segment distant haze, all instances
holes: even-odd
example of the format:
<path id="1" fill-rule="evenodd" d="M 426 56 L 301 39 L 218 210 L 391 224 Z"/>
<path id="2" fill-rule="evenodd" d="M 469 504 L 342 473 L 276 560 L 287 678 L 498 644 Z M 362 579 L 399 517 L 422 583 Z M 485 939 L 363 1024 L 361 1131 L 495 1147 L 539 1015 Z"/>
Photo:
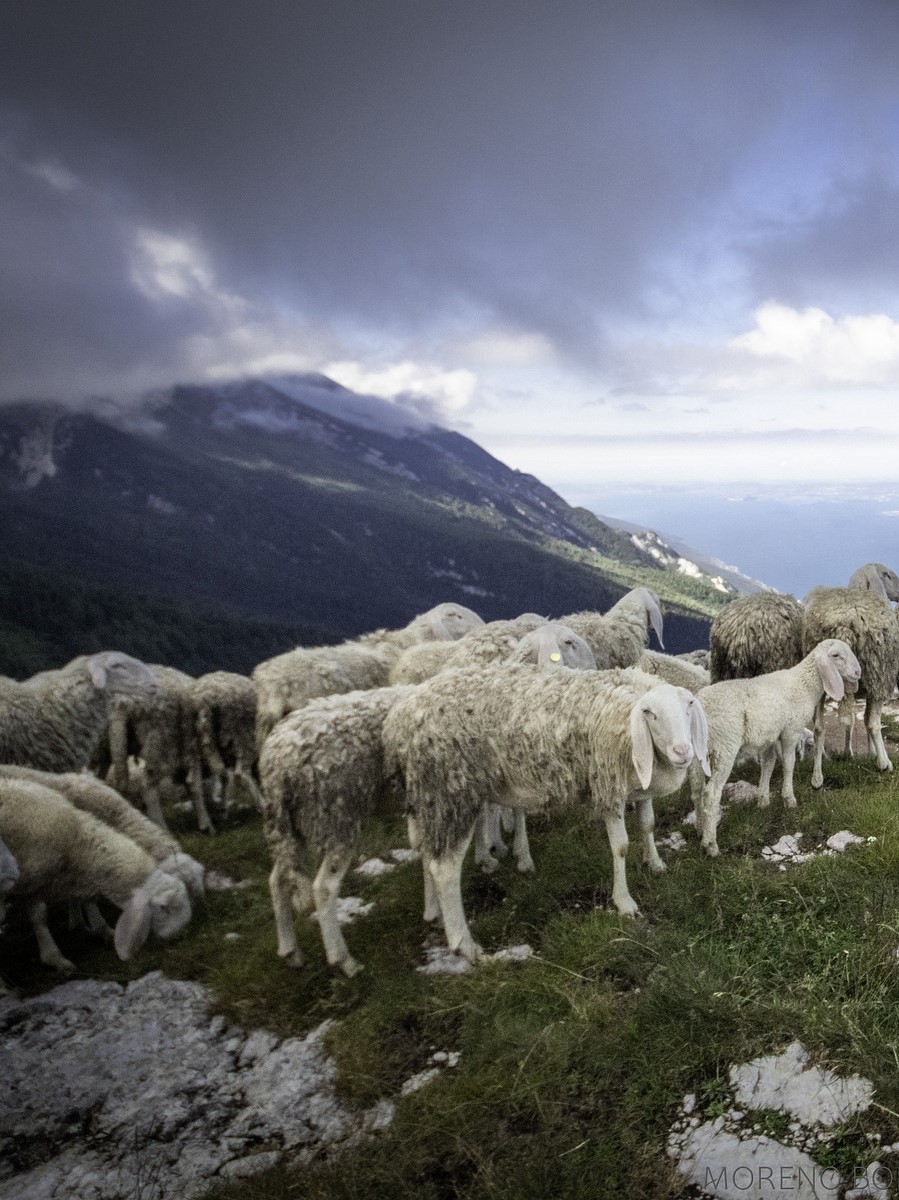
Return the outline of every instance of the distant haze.
<path id="1" fill-rule="evenodd" d="M 874 488 L 837 489 L 830 485 L 783 487 L 770 491 L 751 484 L 736 484 L 725 487 L 670 487 L 654 489 L 612 489 L 567 497 L 601 514 L 619 517 L 677 536 L 775 588 L 801 596 L 818 583 L 845 586 L 852 572 L 865 561 L 880 561 L 899 569 L 899 484 L 893 483 Z"/>

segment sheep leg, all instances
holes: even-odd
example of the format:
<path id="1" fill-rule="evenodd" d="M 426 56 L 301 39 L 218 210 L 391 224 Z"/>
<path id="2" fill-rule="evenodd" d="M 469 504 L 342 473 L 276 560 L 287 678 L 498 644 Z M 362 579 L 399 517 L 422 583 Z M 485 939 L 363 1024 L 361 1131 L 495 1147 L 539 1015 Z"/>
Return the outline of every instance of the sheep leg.
<path id="1" fill-rule="evenodd" d="M 839 719 L 844 728 L 844 753 L 850 758 L 854 757 L 853 736 L 855 721 L 855 701 L 853 695 L 847 694 L 839 704 L 837 709 Z"/>
<path id="2" fill-rule="evenodd" d="M 105 920 L 95 900 L 84 901 L 83 909 L 86 926 L 89 932 L 111 945 L 114 939 L 114 931 Z"/>
<path id="3" fill-rule="evenodd" d="M 713 756 L 713 767 L 712 774 L 703 787 L 700 807 L 701 843 L 709 857 L 718 857 L 717 831 L 721 815 L 721 798 L 724 785 L 729 777 L 735 760 L 737 751 L 725 756 Z"/>
<path id="4" fill-rule="evenodd" d="M 294 892 L 293 881 L 289 872 L 280 863 L 276 863 L 269 876 L 269 887 L 275 920 L 278 957 L 284 959 L 291 967 L 299 967 L 303 965 L 304 959 L 298 945 L 293 918 L 292 903 Z"/>
<path id="5" fill-rule="evenodd" d="M 623 805 L 619 805 L 617 811 L 605 814 L 605 823 L 613 861 L 613 884 L 612 899 L 618 913 L 625 916 L 637 917 L 639 909 L 629 892 L 626 877 L 626 859 L 629 843 L 624 818 Z"/>
<path id="6" fill-rule="evenodd" d="M 514 809 L 514 828 L 513 851 L 516 859 L 517 869 L 523 873 L 532 872 L 536 869 L 530 852 L 526 823 L 526 815 L 523 809 Z"/>
<path id="7" fill-rule="evenodd" d="M 509 854 L 509 848 L 502 837 L 502 806 L 492 804 L 488 806 L 491 848 L 494 853 L 501 858 Z"/>
<path id="8" fill-rule="evenodd" d="M 477 819 L 475 838 L 475 862 L 486 873 L 491 873 L 498 868 L 499 862 L 491 852 L 493 844 L 492 829 L 493 824 L 491 810 L 496 806 L 483 804 Z"/>
<path id="9" fill-rule="evenodd" d="M 660 858 L 654 838 L 655 818 L 652 797 L 647 794 L 643 794 L 638 801 L 639 822 L 643 839 L 643 859 L 653 873 L 663 873 L 667 868 L 665 862 Z"/>
<path id="10" fill-rule="evenodd" d="M 461 893 L 461 874 L 463 861 L 472 838 L 473 829 L 454 850 L 446 852 L 438 858 L 429 858 L 428 865 L 434 880 L 443 920 L 447 943 L 451 951 L 456 952 L 472 962 L 477 962 L 483 955 L 483 950 L 473 939 L 465 916 Z"/>
<path id="11" fill-rule="evenodd" d="M 865 723 L 868 735 L 869 745 L 876 755 L 877 765 L 880 770 L 892 770 L 893 766 L 884 746 L 881 723 L 882 702 L 874 701 L 869 697 L 866 701 L 865 714 Z"/>
<path id="12" fill-rule="evenodd" d="M 347 851 L 336 851 L 326 855 L 313 883 L 313 894 L 327 960 L 330 965 L 339 966 L 347 976 L 352 976 L 364 968 L 351 956 L 339 926 L 337 915 L 337 902 L 342 881 L 351 863 L 352 855 Z"/>
<path id="13" fill-rule="evenodd" d="M 261 812 L 263 808 L 263 798 L 260 790 L 252 774 L 252 770 L 248 770 L 243 762 L 238 761 L 235 770 L 235 776 L 240 779 L 245 789 L 249 794 L 253 803 L 257 810 Z"/>
<path id="14" fill-rule="evenodd" d="M 204 793 L 202 769 L 201 765 L 196 761 L 191 763 L 188 773 L 188 788 L 200 831 L 212 834 L 215 830 L 206 806 Z"/>
<path id="15" fill-rule="evenodd" d="M 513 833 L 516 829 L 516 822 L 517 810 L 507 806 L 501 806 L 500 811 L 501 827 L 504 832 L 509 833 Z"/>
<path id="16" fill-rule="evenodd" d="M 823 699 L 818 702 L 815 710 L 813 730 L 814 734 L 814 745 L 815 755 L 811 781 L 813 788 L 820 789 L 823 785 L 823 775 L 822 764 L 824 752 L 824 704 Z"/>
<path id="17" fill-rule="evenodd" d="M 434 882 L 425 857 L 422 852 L 424 892 L 424 911 L 423 918 L 425 922 L 432 923 L 441 917 L 439 902 Z M 410 814 L 407 818 L 407 824 L 408 838 L 411 849 L 421 852 L 423 843 L 420 827 L 415 817 Z"/>
<path id="18" fill-rule="evenodd" d="M 760 774 L 757 804 L 760 808 L 768 807 L 770 803 L 770 784 L 777 757 L 777 751 L 776 746 L 772 745 L 762 749 L 760 756 Z M 786 781 L 786 767 L 783 774 Z"/>
<path id="19" fill-rule="evenodd" d="M 781 739 L 780 747 L 781 751 L 783 776 L 782 787 L 782 797 L 787 808 L 795 808 L 797 804 L 797 799 L 795 795 L 793 782 L 797 748 L 795 738 L 789 735 Z"/>
<path id="20" fill-rule="evenodd" d="M 44 964 L 67 974 L 75 972 L 75 965 L 62 954 L 51 935 L 47 922 L 47 907 L 44 901 L 30 901 L 27 907 L 28 916 L 37 941 L 40 961 Z"/>

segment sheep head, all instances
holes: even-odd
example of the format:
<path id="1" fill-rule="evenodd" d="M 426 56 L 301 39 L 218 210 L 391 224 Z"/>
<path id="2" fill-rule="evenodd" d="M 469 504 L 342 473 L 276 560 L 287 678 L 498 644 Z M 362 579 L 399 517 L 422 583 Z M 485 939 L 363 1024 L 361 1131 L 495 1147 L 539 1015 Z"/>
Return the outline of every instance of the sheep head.
<path id="1" fill-rule="evenodd" d="M 85 662 L 91 680 L 95 688 L 105 691 L 112 696 L 154 695 L 158 688 L 158 677 L 152 669 L 141 661 L 123 653 L 114 651 L 108 651 L 91 655 Z"/>
<path id="2" fill-rule="evenodd" d="M 630 726 L 632 745 L 632 760 L 641 788 L 645 791 L 650 785 L 656 757 L 674 768 L 686 770 L 695 757 L 699 761 L 706 776 L 711 775 L 708 760 L 708 728 L 705 714 L 698 699 L 686 689 L 667 684 L 661 684 L 647 691 L 631 707 Z"/>
<path id="3" fill-rule="evenodd" d="M 527 634 L 518 645 L 512 660 L 522 662 L 535 662 L 540 668 L 563 666 L 577 670 L 596 670 L 595 658 L 586 641 L 563 624 L 549 623 Z"/>
<path id="4" fill-rule="evenodd" d="M 456 641 L 474 629 L 484 625 L 483 619 L 472 610 L 464 606 L 451 603 L 443 603 L 430 610 L 426 615 L 431 632 L 436 640 L 447 641 Z"/>
<path id="5" fill-rule="evenodd" d="M 822 685 L 827 695 L 837 701 L 841 701 L 847 691 L 856 693 L 861 675 L 861 668 L 857 658 L 848 644 L 840 639 L 826 639 L 817 645 L 811 653 L 817 666 Z"/>
<path id="6" fill-rule="evenodd" d="M 190 900 L 184 882 L 156 869 L 149 875 L 144 884 L 137 889 L 123 909 L 114 930 L 114 946 L 120 958 L 125 962 L 143 946 L 151 931 L 163 940 L 173 937 L 187 924 L 191 916 Z"/>

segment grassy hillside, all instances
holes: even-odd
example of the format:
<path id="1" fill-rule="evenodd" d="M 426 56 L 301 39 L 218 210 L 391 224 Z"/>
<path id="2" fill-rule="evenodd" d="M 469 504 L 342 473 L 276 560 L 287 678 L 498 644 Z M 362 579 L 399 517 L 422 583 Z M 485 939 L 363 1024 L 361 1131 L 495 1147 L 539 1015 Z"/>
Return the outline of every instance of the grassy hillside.
<path id="1" fill-rule="evenodd" d="M 899 1141 L 899 784 L 864 760 L 829 762 L 824 792 L 812 793 L 807 762 L 797 768 L 798 809 L 739 807 L 726 811 L 720 833 L 722 858 L 707 861 L 690 830 L 685 852 L 664 852 L 670 870 L 662 877 L 648 875 L 632 842 L 628 876 L 644 917 L 629 922 L 608 911 L 612 866 L 605 832 L 573 812 L 550 824 L 532 820 L 535 877 L 521 877 L 507 861 L 492 878 L 469 869 L 463 888 L 475 935 L 488 950 L 528 941 L 538 957 L 521 965 L 489 964 L 462 976 L 422 976 L 421 876 L 414 865 L 373 880 L 351 875 L 344 890 L 376 901 L 372 913 L 347 929 L 348 942 L 367 970 L 350 981 L 326 968 L 316 925 L 301 921 L 301 944 L 310 964 L 299 973 L 278 962 L 266 885 L 267 861 L 257 817 L 232 826 L 212 840 L 187 835 L 186 848 L 217 868 L 254 881 L 248 890 L 212 895 L 180 942 L 146 949 L 133 964 L 123 965 L 109 952 L 59 936 L 85 976 L 126 980 L 158 967 L 175 978 L 196 978 L 213 988 L 220 1010 L 239 1023 L 294 1035 L 336 1017 L 331 1039 L 345 1099 L 363 1106 L 397 1091 L 436 1048 L 462 1051 L 459 1066 L 397 1105 L 395 1122 L 385 1134 L 342 1157 L 301 1171 L 281 1169 L 216 1190 L 214 1200 L 327 1200 L 402 1196 L 596 1200 L 690 1195 L 664 1151 L 667 1133 L 684 1093 L 697 1093 L 700 1114 L 713 1117 L 727 1106 L 727 1068 L 801 1039 L 817 1060 L 844 1074 L 860 1072 L 876 1084 L 875 1106 L 836 1131 L 817 1160 L 845 1170 L 872 1161 L 878 1152 L 870 1137 Z M 811 844 L 844 827 L 878 842 L 782 871 L 761 860 L 761 847 L 800 829 Z M 28 990 L 43 990 L 57 980 L 37 963 L 29 933 L 16 926 L 8 937 L 3 971 Z M 688 803 L 677 796 L 659 806 L 659 836 L 679 828 Z M 398 821 L 370 835 L 367 851 L 404 844 Z M 761 1127 L 775 1138 L 787 1133 L 782 1116 L 762 1112 Z"/>

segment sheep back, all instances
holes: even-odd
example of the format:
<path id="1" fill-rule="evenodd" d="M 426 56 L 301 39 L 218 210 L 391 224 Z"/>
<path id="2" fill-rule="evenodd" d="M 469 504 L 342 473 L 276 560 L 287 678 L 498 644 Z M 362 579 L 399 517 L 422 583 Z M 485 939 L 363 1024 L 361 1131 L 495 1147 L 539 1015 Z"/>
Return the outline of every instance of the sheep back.
<path id="1" fill-rule="evenodd" d="M 858 658 L 862 672 L 859 694 L 867 695 L 874 702 L 884 702 L 892 696 L 899 672 L 899 622 L 890 604 L 874 593 L 848 588 L 817 589 L 810 599 L 804 615 L 803 643 L 807 653 L 819 642 L 829 638 L 839 638 L 848 644 Z"/>
<path id="2" fill-rule="evenodd" d="M 711 678 L 713 682 L 739 678 L 747 678 L 795 666 L 803 657 L 803 608 L 793 596 L 770 592 L 762 592 L 735 599 L 715 617 L 711 629 Z"/>

